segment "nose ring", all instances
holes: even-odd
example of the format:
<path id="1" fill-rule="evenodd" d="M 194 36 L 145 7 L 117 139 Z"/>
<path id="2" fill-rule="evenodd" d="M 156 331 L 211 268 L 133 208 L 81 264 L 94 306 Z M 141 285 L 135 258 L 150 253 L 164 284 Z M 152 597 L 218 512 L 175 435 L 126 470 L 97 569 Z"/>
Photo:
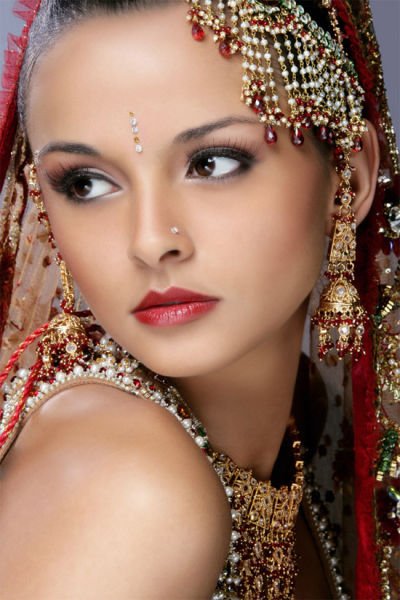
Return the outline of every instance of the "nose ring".
<path id="1" fill-rule="evenodd" d="M 175 235 L 178 235 L 180 232 L 178 228 L 179 227 L 173 226 L 170 228 L 170 232 Z"/>

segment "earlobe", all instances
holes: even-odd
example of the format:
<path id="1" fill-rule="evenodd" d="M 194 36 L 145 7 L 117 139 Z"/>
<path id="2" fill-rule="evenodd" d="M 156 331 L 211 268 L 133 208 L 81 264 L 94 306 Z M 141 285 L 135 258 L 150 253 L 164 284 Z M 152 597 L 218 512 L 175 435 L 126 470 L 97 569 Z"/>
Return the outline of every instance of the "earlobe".
<path id="1" fill-rule="evenodd" d="M 351 165 L 354 169 L 351 181 L 352 188 L 355 193 L 353 205 L 357 225 L 361 223 L 367 215 L 371 207 L 375 193 L 378 174 L 380 155 L 378 139 L 375 127 L 367 120 L 368 129 L 363 136 L 363 150 L 355 155 L 351 159 Z"/>

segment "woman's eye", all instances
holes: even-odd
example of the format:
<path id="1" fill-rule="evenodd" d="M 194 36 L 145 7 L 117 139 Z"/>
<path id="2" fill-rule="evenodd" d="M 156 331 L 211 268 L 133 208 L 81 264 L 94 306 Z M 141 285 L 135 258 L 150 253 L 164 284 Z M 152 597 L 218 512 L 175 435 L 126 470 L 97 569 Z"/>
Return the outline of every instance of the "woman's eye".
<path id="1" fill-rule="evenodd" d="M 62 169 L 61 173 L 54 174 L 46 173 L 52 187 L 55 191 L 65 196 L 69 199 L 75 202 L 87 202 L 113 193 L 119 189 L 117 185 L 113 183 L 100 174 L 95 173 L 83 170 L 78 171 L 74 170 L 71 171 Z"/>
<path id="2" fill-rule="evenodd" d="M 201 151 L 190 160 L 187 176 L 192 179 L 223 179 L 240 173 L 246 170 L 251 166 L 252 158 L 248 153 L 245 154 L 236 150 L 232 149 L 221 148 L 218 152 L 216 150 L 212 151 Z"/>
<path id="3" fill-rule="evenodd" d="M 106 195 L 113 192 L 115 190 L 115 186 L 106 180 L 87 175 L 75 178 L 75 181 L 71 182 L 69 186 L 69 192 L 78 199 L 85 200 L 89 200 Z"/>

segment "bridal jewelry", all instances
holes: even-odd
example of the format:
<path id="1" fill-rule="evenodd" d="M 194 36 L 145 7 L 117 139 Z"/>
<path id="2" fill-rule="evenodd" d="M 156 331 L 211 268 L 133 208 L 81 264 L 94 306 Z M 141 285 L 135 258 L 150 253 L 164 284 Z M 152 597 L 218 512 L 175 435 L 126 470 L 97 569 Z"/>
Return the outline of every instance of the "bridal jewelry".
<path id="1" fill-rule="evenodd" d="M 335 8 L 331 0 L 323 0 L 322 4 L 331 24 L 332 34 L 323 30 L 295 0 L 278 0 L 269 4 L 253 0 L 221 0 L 215 9 L 211 0 L 188 0 L 190 7 L 187 18 L 192 25 L 192 37 L 200 43 L 205 37 L 207 29 L 211 29 L 222 57 L 230 58 L 236 54 L 241 55 L 243 69 L 241 98 L 258 116 L 264 127 L 264 138 L 267 144 L 276 144 L 278 137 L 276 126 L 288 128 L 292 143 L 300 148 L 306 140 L 302 131 L 313 130 L 320 141 L 329 145 L 332 149 L 337 171 L 341 179 L 339 198 L 341 207 L 337 216 L 326 275 L 330 282 L 321 298 L 321 304 L 312 321 L 319 329 L 319 355 L 321 359 L 331 350 L 336 350 L 339 359 L 350 353 L 356 358 L 360 356 L 367 317 L 354 284 L 354 268 L 356 243 L 354 215 L 350 206 L 353 197 L 350 185 L 350 153 L 362 151 L 362 134 L 367 130 L 362 114 L 364 99 L 364 91 L 359 83 L 354 65 L 349 59 L 344 49 Z M 282 80 L 283 86 L 276 84 Z"/>
<path id="2" fill-rule="evenodd" d="M 231 505 L 233 526 L 230 559 L 218 583 L 218 587 L 221 591 L 213 596 L 214 600 L 233 597 L 225 593 L 233 593 L 236 598 L 278 600 L 294 598 L 295 581 L 298 572 L 295 548 L 295 526 L 303 494 L 304 479 L 301 446 L 294 428 L 291 429 L 293 457 L 295 469 L 294 481 L 289 487 L 283 486 L 277 490 L 270 482 L 257 481 L 250 470 L 240 468 L 228 457 L 222 454 L 212 453 L 212 463 L 223 484 Z"/>
<path id="3" fill-rule="evenodd" d="M 141 153 L 143 152 L 143 148 L 139 135 L 139 131 L 137 118 L 133 112 L 129 112 L 129 119 L 131 127 L 132 132 L 134 137 L 135 147 L 135 149 L 137 153 Z"/>
<path id="4" fill-rule="evenodd" d="M 174 226 L 170 228 L 170 232 L 175 235 L 178 235 L 180 232 L 178 228 L 179 227 Z"/>
<path id="5" fill-rule="evenodd" d="M 59 267 L 63 296 L 61 303 L 62 311 L 50 321 L 44 334 L 38 344 L 38 358 L 41 362 L 41 368 L 51 373 L 56 368 L 65 368 L 77 359 L 84 359 L 87 354 L 91 342 L 87 336 L 85 329 L 79 317 L 74 314 L 75 304 L 74 282 L 66 264 L 59 253 L 56 253 L 56 260 Z M 28 183 L 29 195 L 38 210 L 38 219 L 46 225 L 50 244 L 55 247 L 54 239 L 50 227 L 47 214 L 43 202 L 37 178 L 36 166 L 32 163 L 29 167 Z"/>
<path id="6" fill-rule="evenodd" d="M 361 137 L 366 128 L 362 113 L 364 101 L 364 91 L 359 83 L 355 68 L 344 51 L 336 16 L 331 0 L 324 0 L 324 6 L 332 26 L 333 35 L 321 28 L 296 0 L 277 0 L 269 3 L 253 0 L 222 0 L 215 4 L 209 0 L 187 0 L 190 6 L 187 17 L 192 26 L 193 39 L 200 42 L 206 37 L 206 29 L 211 29 L 221 56 L 228 59 L 237 54 L 242 56 L 242 101 L 254 111 L 265 128 L 265 141 L 269 144 L 275 143 L 279 137 L 274 127 L 281 126 L 289 129 L 293 145 L 300 146 L 304 143 L 303 131 L 314 127 L 319 138 L 329 144 L 345 149 L 360 149 Z M 283 81 L 283 86 L 276 83 Z"/>
<path id="7" fill-rule="evenodd" d="M 356 258 L 356 222 L 351 205 L 354 195 L 350 188 L 350 182 L 351 170 L 346 166 L 344 170 L 343 187 L 338 191 L 337 199 L 340 203 L 339 211 L 334 217 L 334 230 L 331 242 L 328 267 L 325 274 L 328 283 L 321 295 L 319 307 L 312 319 L 312 323 L 319 328 L 319 355 L 321 359 L 334 347 L 339 358 L 343 358 L 347 353 L 351 353 L 356 359 L 363 353 L 362 341 L 369 318 L 361 304 L 359 295 L 354 285 L 354 266 Z"/>

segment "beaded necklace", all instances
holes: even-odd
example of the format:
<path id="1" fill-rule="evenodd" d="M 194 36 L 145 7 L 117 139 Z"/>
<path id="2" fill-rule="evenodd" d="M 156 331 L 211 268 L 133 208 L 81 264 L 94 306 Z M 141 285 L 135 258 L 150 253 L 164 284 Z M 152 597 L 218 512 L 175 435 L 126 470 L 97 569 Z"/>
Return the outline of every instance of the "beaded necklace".
<path id="1" fill-rule="evenodd" d="M 218 581 L 212 600 L 293 600 L 297 567 L 297 559 L 295 551 L 295 526 L 303 494 L 304 478 L 301 445 L 294 427 L 289 428 L 293 447 L 294 479 L 292 485 L 275 488 L 271 483 L 256 480 L 251 470 L 240 468 L 226 455 L 214 451 L 211 447 L 204 427 L 191 411 L 174 387 L 166 384 L 160 377 L 149 372 L 125 351 L 120 348 L 110 339 L 104 336 L 94 348 L 91 360 L 77 362 L 66 371 L 59 369 L 42 379 L 35 380 L 18 421 L 11 423 L 16 408 L 23 398 L 27 383 L 32 376 L 32 370 L 20 369 L 9 384 L 3 386 L 5 399 L 0 427 L 0 435 L 8 434 L 8 438 L 0 453 L 0 462 L 31 413 L 57 392 L 64 388 L 83 383 L 99 382 L 116 387 L 132 394 L 147 398 L 165 408 L 175 416 L 195 442 L 206 454 L 221 481 L 231 508 L 232 528 L 228 557 Z M 336 580 L 337 598 L 346 598 L 341 593 L 340 581 Z"/>

